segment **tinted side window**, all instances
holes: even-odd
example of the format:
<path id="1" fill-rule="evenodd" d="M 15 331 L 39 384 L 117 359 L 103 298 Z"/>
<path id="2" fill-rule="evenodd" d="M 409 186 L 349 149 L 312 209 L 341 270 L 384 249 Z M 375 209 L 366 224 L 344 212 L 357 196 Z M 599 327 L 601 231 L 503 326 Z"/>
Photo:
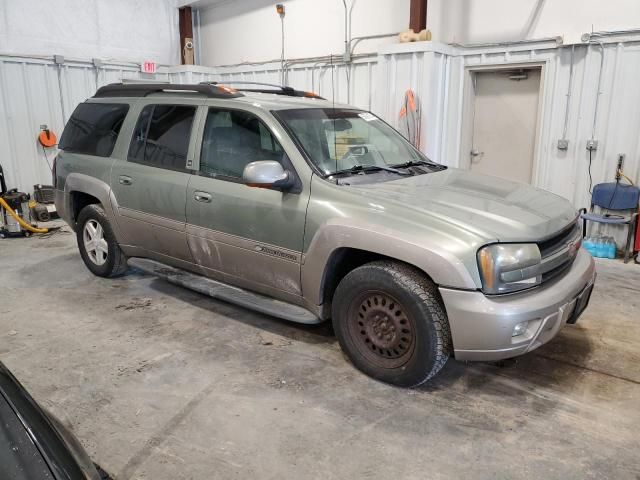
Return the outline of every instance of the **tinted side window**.
<path id="1" fill-rule="evenodd" d="M 91 155 L 106 157 L 111 155 L 121 128 L 130 105 L 122 104 L 88 103 L 82 103 L 76 107 L 64 130 L 59 143 L 59 148 L 66 151 Z"/>
<path id="2" fill-rule="evenodd" d="M 128 160 L 163 168 L 183 170 L 185 166 L 193 121 L 197 107 L 191 106 L 165 105 L 148 105 L 142 111 L 136 125 L 129 150 Z"/>
<path id="3" fill-rule="evenodd" d="M 282 147 L 266 126 L 254 115 L 248 112 L 230 110 L 210 109 L 206 119 L 200 162 L 200 171 L 206 175 L 236 178 L 241 178 L 245 167 L 248 163 L 260 160 L 273 160 L 281 162 L 284 154 Z"/>

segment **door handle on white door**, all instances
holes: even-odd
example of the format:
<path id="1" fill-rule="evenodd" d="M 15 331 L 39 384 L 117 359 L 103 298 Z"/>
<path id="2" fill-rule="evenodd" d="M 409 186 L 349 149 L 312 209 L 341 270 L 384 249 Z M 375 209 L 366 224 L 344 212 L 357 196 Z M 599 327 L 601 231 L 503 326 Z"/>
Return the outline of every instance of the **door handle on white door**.
<path id="1" fill-rule="evenodd" d="M 206 192 L 199 191 L 195 191 L 193 196 L 196 201 L 204 203 L 210 203 L 212 199 L 212 195 Z"/>
<path id="2" fill-rule="evenodd" d="M 120 184 L 125 185 L 130 185 L 133 183 L 133 179 L 131 177 L 123 175 L 121 175 L 118 180 Z"/>
<path id="3" fill-rule="evenodd" d="M 481 152 L 476 149 L 472 149 L 470 152 L 471 162 L 475 162 L 479 160 L 478 157 L 480 157 L 484 155 L 484 152 Z"/>

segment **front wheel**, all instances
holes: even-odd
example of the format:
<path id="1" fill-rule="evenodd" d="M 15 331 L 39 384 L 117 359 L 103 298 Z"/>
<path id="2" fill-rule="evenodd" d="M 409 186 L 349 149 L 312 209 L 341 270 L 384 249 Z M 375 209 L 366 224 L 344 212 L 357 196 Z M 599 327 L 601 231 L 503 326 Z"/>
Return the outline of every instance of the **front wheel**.
<path id="1" fill-rule="evenodd" d="M 333 325 L 342 349 L 356 367 L 368 375 L 383 382 L 404 387 L 415 387 L 425 382 L 438 373 L 445 364 L 451 352 L 451 336 L 445 310 L 435 285 L 420 271 L 408 265 L 391 261 L 378 261 L 356 268 L 345 276 L 338 286 L 332 304 Z"/>
<path id="2" fill-rule="evenodd" d="M 77 243 L 83 260 L 88 269 L 97 276 L 106 277 L 114 277 L 124 274 L 127 269 L 126 257 L 120 248 L 103 209 L 100 205 L 92 204 L 82 209 L 78 216 L 76 227 Z"/>

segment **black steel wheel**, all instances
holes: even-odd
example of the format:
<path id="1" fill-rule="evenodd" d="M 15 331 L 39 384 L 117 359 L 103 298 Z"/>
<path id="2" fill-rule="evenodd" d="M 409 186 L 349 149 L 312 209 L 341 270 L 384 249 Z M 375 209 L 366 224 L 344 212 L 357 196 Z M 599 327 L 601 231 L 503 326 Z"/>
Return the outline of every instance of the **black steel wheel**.
<path id="1" fill-rule="evenodd" d="M 370 376 L 383 382 L 405 387 L 413 387 L 422 384 L 438 373 L 447 361 L 451 351 L 450 330 L 443 304 L 435 284 L 420 271 L 406 264 L 390 261 L 378 261 L 361 266 L 348 273 L 339 284 L 332 302 L 332 322 L 342 349 L 357 368 Z"/>
<path id="2" fill-rule="evenodd" d="M 415 345 L 415 329 L 414 320 L 408 315 L 404 306 L 396 299 L 387 293 L 380 291 L 366 291 L 353 298 L 346 319 L 349 331 L 354 344 L 361 354 L 371 362 L 383 368 L 396 368 L 405 364 L 412 355 Z"/>

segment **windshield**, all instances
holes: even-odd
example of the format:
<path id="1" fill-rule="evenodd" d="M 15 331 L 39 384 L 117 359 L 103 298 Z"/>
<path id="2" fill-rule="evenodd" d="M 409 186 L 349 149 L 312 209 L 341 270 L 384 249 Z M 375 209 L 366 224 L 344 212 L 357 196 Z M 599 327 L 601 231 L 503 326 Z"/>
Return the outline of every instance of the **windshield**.
<path id="1" fill-rule="evenodd" d="M 390 167 L 404 166 L 406 164 L 431 162 L 408 142 L 403 136 L 371 113 L 357 110 L 326 108 L 282 110 L 274 112 L 294 135 L 316 167 L 326 176 L 345 171 L 356 172 L 361 167 L 382 167 L 376 170 L 387 172 Z"/>

